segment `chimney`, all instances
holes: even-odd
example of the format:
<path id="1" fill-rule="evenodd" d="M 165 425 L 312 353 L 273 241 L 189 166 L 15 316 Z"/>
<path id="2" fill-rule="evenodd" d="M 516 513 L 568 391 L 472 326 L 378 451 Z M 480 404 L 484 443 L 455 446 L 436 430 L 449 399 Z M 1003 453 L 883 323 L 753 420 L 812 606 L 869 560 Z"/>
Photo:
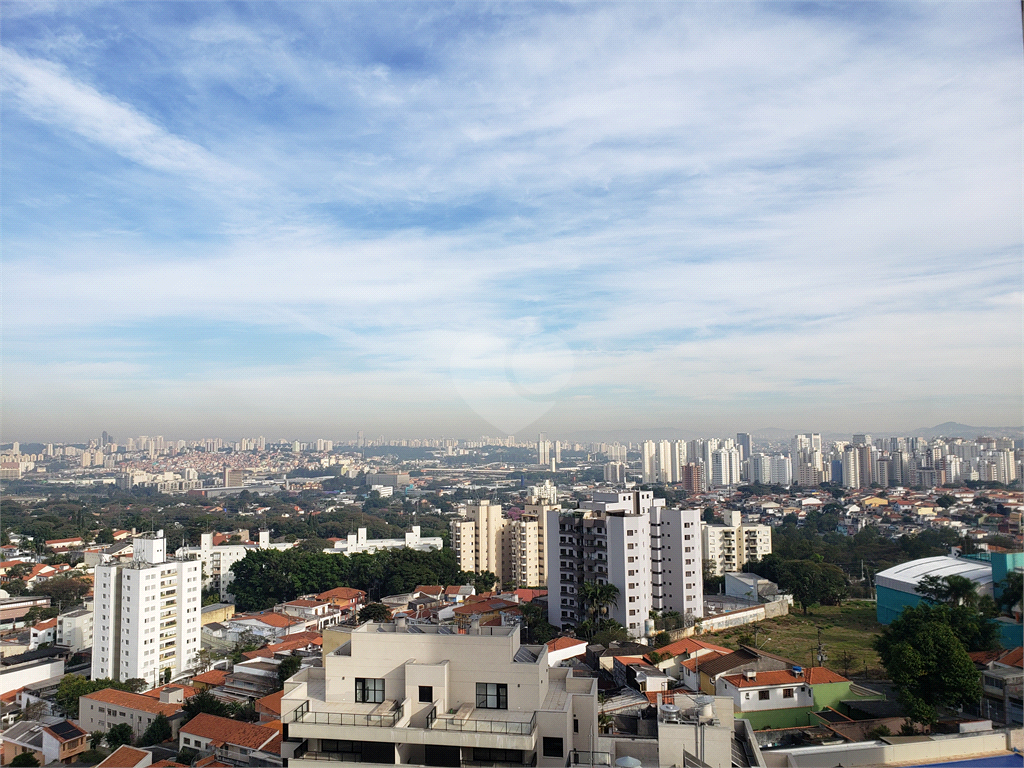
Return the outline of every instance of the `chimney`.
<path id="1" fill-rule="evenodd" d="M 479 635 L 480 633 L 480 615 L 473 615 L 471 619 L 471 633 Z"/>
<path id="2" fill-rule="evenodd" d="M 407 621 L 407 617 L 403 615 L 401 616 L 397 616 L 395 619 L 396 632 L 408 632 Z"/>
<path id="3" fill-rule="evenodd" d="M 756 670 L 744 670 L 744 678 L 747 680 L 756 680 Z"/>

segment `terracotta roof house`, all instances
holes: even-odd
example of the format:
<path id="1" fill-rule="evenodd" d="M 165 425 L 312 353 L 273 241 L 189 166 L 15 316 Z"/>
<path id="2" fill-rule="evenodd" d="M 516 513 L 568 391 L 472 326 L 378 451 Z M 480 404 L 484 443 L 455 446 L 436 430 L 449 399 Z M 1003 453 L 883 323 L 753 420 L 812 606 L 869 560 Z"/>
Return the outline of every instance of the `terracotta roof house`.
<path id="1" fill-rule="evenodd" d="M 172 737 L 176 735 L 184 716 L 179 703 L 161 701 L 159 698 L 108 688 L 79 697 L 79 723 L 89 732 L 109 730 L 111 726 L 126 723 L 131 725 L 135 740 L 141 736 L 157 715 L 162 714 L 168 719 L 172 732 Z"/>
<path id="2" fill-rule="evenodd" d="M 152 765 L 152 752 L 138 749 L 128 745 L 121 745 L 105 759 L 98 764 L 97 768 L 147 768 Z"/>
<path id="3" fill-rule="evenodd" d="M 179 749 L 193 749 L 201 753 L 211 752 L 219 760 L 238 765 L 248 764 L 255 759 L 258 764 L 281 764 L 280 751 L 281 736 L 278 730 L 261 725 L 242 722 L 205 713 L 201 713 L 188 722 L 179 732 Z"/>

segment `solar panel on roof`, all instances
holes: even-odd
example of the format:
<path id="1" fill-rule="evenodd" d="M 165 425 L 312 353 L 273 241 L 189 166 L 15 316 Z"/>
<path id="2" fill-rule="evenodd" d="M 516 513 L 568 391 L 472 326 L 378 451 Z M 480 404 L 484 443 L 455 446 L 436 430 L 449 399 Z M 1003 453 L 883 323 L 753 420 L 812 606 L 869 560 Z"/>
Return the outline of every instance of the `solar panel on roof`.
<path id="1" fill-rule="evenodd" d="M 75 738 L 83 734 L 80 728 L 67 721 L 64 721 L 50 726 L 49 727 L 51 731 L 60 738 L 65 739 Z"/>

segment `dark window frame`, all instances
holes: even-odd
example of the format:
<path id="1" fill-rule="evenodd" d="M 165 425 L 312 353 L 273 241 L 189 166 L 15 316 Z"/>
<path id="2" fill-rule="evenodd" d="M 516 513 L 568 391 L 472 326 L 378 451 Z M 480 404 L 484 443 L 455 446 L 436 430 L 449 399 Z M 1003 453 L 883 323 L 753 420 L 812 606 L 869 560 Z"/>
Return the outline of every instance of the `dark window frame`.
<path id="1" fill-rule="evenodd" d="M 384 679 L 369 678 L 355 678 L 355 701 L 361 703 L 382 703 L 385 699 L 385 683 Z"/>
<path id="2" fill-rule="evenodd" d="M 495 709 L 508 710 L 508 686 L 504 683 L 478 683 L 476 685 L 476 707 L 480 709 Z"/>
<path id="3" fill-rule="evenodd" d="M 432 686 L 419 685 L 418 688 L 418 701 L 421 703 L 432 703 L 433 701 Z"/>
<path id="4" fill-rule="evenodd" d="M 560 758 L 564 757 L 564 741 L 562 737 L 542 737 L 542 753 L 544 757 L 555 758 Z"/>

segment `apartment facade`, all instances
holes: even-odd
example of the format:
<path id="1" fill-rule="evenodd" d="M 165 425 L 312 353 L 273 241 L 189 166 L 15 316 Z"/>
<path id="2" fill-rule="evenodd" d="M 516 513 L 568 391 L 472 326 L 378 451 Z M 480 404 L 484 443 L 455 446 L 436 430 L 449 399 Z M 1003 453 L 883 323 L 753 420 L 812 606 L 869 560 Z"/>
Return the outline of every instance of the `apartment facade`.
<path id="1" fill-rule="evenodd" d="M 56 637 L 57 644 L 67 646 L 74 652 L 93 648 L 94 613 L 92 607 L 74 610 L 57 616 Z"/>
<path id="2" fill-rule="evenodd" d="M 546 646 L 523 646 L 517 627 L 472 627 L 464 634 L 452 633 L 450 627 L 408 625 L 401 618 L 395 623 L 367 623 L 348 632 L 329 630 L 325 635 L 323 666 L 304 669 L 287 681 L 281 707 L 285 739 L 282 755 L 293 768 L 312 767 L 324 760 L 352 761 L 402 765 L 459 766 L 469 765 L 561 767 L 566 764 L 572 750 L 590 750 L 591 735 L 598 732 L 596 679 L 572 677 L 570 668 L 549 668 Z"/>
<path id="3" fill-rule="evenodd" d="M 653 506 L 651 510 L 651 552 L 652 608 L 657 611 L 672 611 L 698 618 L 703 615 L 703 589 L 701 531 L 701 509 L 669 509 L 662 506 Z"/>
<path id="4" fill-rule="evenodd" d="M 451 521 L 451 546 L 455 552 L 460 568 L 464 571 L 476 573 L 491 572 L 502 582 L 505 577 L 507 560 L 504 551 L 503 531 L 511 521 L 503 517 L 500 505 L 484 500 L 476 502 L 470 502 L 467 506 L 465 516 Z"/>
<path id="5" fill-rule="evenodd" d="M 159 698 L 113 689 L 102 689 L 79 698 L 79 716 L 78 721 L 87 732 L 106 731 L 113 726 L 126 723 L 132 727 L 133 738 L 137 740 L 159 714 L 163 714 L 168 720 L 174 737 L 184 718 L 181 708 L 181 702 L 171 702 L 168 695 Z"/>
<path id="6" fill-rule="evenodd" d="M 548 512 L 547 560 L 548 566 L 549 622 L 558 627 L 573 627 L 590 618 L 581 593 L 586 582 L 611 583 L 619 589 L 617 602 L 607 608 L 607 617 L 619 622 L 636 638 L 645 635 L 644 623 L 652 610 L 674 611 L 699 617 L 703 610 L 699 510 L 665 509 L 663 499 L 656 499 L 650 491 L 596 491 L 591 501 L 581 502 L 580 510 L 564 514 L 555 509 Z"/>
<path id="7" fill-rule="evenodd" d="M 132 562 L 96 566 L 94 593 L 94 644 L 92 658 L 92 679 L 108 677 L 121 681 L 140 677 L 155 687 L 168 669 L 172 676 L 189 668 L 200 647 L 201 613 L 201 562 L 197 559 L 166 559 L 163 531 L 136 536 L 133 545 L 134 553 Z"/>
<path id="8" fill-rule="evenodd" d="M 743 523 L 740 511 L 728 509 L 726 525 L 701 523 L 701 543 L 703 560 L 709 564 L 712 575 L 722 575 L 727 572 L 741 571 L 746 562 L 757 559 L 761 559 L 772 552 L 771 527 L 767 525 Z"/>
<path id="9" fill-rule="evenodd" d="M 545 531 L 547 511 L 561 508 L 552 504 L 538 503 L 526 504 L 523 514 L 517 520 L 511 521 L 503 528 L 503 539 L 506 556 L 507 572 L 502 580 L 507 584 L 522 587 L 532 587 L 546 585 Z"/>

